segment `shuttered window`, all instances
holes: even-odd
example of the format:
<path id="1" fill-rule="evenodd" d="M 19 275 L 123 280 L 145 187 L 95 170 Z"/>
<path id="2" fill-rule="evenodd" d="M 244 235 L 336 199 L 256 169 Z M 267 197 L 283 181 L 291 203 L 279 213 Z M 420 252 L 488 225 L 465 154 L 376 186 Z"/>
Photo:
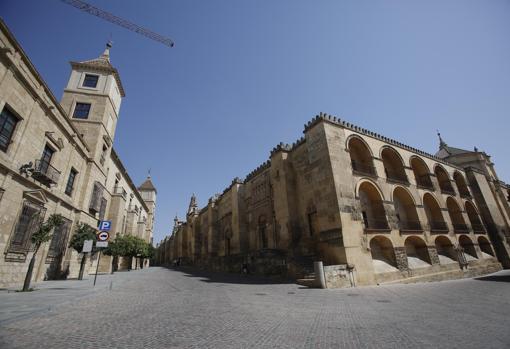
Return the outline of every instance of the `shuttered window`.
<path id="1" fill-rule="evenodd" d="M 29 201 L 25 201 L 21 210 L 10 244 L 9 251 L 12 252 L 25 252 L 29 250 L 31 246 L 31 237 L 43 220 L 46 209 Z"/>

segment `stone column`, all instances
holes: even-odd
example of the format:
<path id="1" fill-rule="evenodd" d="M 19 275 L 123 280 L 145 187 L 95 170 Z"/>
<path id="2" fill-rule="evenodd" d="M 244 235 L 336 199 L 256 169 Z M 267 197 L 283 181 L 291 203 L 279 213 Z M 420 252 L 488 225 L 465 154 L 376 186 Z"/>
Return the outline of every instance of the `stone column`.
<path id="1" fill-rule="evenodd" d="M 396 259 L 397 267 L 400 271 L 404 272 L 405 271 L 409 271 L 409 269 L 406 251 L 405 252 L 405 247 L 395 247 L 394 250 Z"/>
<path id="2" fill-rule="evenodd" d="M 440 263 L 436 248 L 433 246 L 429 246 L 427 247 L 431 262 L 433 265 L 436 264 L 440 264 Z"/>

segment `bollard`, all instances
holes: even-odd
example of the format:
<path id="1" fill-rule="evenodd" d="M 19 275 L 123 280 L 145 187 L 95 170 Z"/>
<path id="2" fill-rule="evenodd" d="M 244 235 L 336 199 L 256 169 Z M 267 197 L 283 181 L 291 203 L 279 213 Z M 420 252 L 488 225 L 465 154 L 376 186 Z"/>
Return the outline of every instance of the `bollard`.
<path id="1" fill-rule="evenodd" d="M 319 284 L 320 288 L 326 288 L 326 284 L 323 266 L 323 262 L 321 261 L 316 261 L 318 262 L 314 262 L 314 270 L 316 282 L 318 281 L 318 286 Z"/>

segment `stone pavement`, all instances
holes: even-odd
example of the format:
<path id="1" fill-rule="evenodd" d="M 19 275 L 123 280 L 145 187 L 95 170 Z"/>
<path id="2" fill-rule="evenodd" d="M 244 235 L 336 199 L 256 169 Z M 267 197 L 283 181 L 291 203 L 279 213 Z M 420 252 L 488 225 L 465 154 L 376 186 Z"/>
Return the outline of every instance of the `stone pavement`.
<path id="1" fill-rule="evenodd" d="M 0 292 L 0 348 L 411 348 L 510 348 L 510 271 L 505 271 L 483 278 L 405 285 L 393 285 L 331 290 L 307 289 L 294 284 L 241 276 L 200 272 L 191 269 L 171 270 L 159 268 L 141 270 L 102 276 L 101 286 L 92 291 L 90 283 L 58 290 L 45 289 L 25 294 Z M 21 306 L 37 303 L 42 307 L 35 307 L 21 315 L 11 312 L 15 303 Z M 59 292 L 63 302 L 58 305 L 50 291 Z"/>

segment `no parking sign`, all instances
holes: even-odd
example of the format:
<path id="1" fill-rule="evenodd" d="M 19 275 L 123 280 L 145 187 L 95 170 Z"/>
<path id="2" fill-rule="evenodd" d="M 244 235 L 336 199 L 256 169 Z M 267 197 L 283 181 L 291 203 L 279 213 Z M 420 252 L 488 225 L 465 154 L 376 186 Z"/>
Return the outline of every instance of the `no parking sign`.
<path id="1" fill-rule="evenodd" d="M 108 241 L 109 239 L 109 233 L 105 231 L 103 231 L 98 234 L 97 235 L 97 240 L 100 241 Z"/>

